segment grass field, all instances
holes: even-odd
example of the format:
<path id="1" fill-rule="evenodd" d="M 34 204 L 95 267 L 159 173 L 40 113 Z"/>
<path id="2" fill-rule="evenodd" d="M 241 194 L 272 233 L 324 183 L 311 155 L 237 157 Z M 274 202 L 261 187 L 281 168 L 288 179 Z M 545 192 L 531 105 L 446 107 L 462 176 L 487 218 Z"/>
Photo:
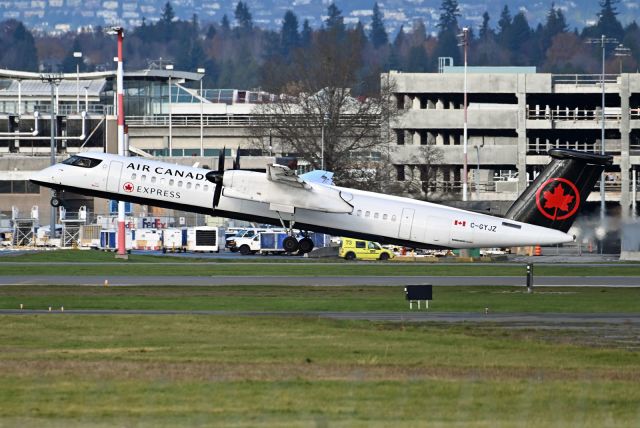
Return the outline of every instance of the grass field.
<path id="1" fill-rule="evenodd" d="M 257 276 L 285 275 L 296 276 L 420 276 L 424 275 L 437 276 L 525 276 L 525 267 L 521 264 L 505 264 L 479 263 L 474 265 L 397 263 L 391 262 L 359 263 L 330 259 L 332 265 L 325 261 L 310 261 L 306 259 L 286 259 L 252 258 L 249 263 L 244 259 L 198 259 L 175 257 L 134 255 L 127 261 L 115 259 L 113 253 L 90 251 L 66 250 L 0 257 L 0 275 L 37 275 L 58 276 L 71 274 L 101 276 L 112 275 L 209 276 L 244 275 Z M 640 264 L 618 264 L 614 266 L 586 265 L 536 265 L 534 274 L 544 276 L 640 276 Z"/>
<path id="2" fill-rule="evenodd" d="M 194 287 L 184 286 L 95 287 L 73 286 L 0 286 L 0 309 L 18 309 L 22 303 L 28 309 L 66 308 L 71 309 L 211 310 L 246 311 L 408 311 L 408 305 L 404 298 L 403 287 L 231 286 Z M 483 312 L 486 307 L 492 312 L 555 312 L 586 313 L 597 312 L 640 313 L 640 305 L 637 288 L 600 288 L 592 287 L 544 288 L 528 295 L 522 287 L 434 287 L 434 298 L 430 306 L 432 311 L 445 312 Z"/>
<path id="3" fill-rule="evenodd" d="M 534 330 L 512 330 L 495 327 L 412 325 L 288 318 L 256 318 L 201 316 L 0 316 L 0 425 L 7 426 L 449 426 L 493 427 L 498 426 L 573 426 L 612 427 L 637 426 L 640 416 L 640 360 L 638 352 L 564 343 L 555 339 L 556 335 Z"/>

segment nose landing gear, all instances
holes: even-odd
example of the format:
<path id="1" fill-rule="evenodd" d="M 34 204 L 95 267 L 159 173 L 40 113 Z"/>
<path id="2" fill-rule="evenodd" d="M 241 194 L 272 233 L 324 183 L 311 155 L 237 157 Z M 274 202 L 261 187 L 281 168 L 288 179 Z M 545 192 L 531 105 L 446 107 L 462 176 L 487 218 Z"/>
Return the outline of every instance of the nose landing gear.
<path id="1" fill-rule="evenodd" d="M 52 192 L 52 196 L 50 201 L 50 205 L 55 208 L 57 208 L 63 205 L 63 203 L 61 199 L 58 196 L 57 192 L 53 191 L 55 192 Z"/>

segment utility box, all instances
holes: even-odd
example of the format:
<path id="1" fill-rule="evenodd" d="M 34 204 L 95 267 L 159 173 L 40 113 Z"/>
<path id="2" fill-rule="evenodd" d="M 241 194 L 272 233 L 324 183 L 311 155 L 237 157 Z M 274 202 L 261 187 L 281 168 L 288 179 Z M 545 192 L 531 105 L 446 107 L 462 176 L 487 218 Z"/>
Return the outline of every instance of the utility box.
<path id="1" fill-rule="evenodd" d="M 187 250 L 195 252 L 219 252 L 221 248 L 224 249 L 225 241 L 226 237 L 224 228 L 204 226 L 187 228 Z"/>
<path id="2" fill-rule="evenodd" d="M 187 228 L 168 228 L 162 230 L 162 249 L 163 253 L 170 252 L 181 252 L 186 251 L 187 241 Z"/>

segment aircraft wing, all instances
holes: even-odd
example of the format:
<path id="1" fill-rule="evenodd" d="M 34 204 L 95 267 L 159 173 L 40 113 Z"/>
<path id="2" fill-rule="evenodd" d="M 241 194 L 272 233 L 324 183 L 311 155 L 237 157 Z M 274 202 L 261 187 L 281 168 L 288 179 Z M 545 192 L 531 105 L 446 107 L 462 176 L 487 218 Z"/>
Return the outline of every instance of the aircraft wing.
<path id="1" fill-rule="evenodd" d="M 269 164 L 266 173 L 261 173 L 239 170 L 226 171 L 224 175 L 224 185 L 223 196 L 259 202 L 268 203 L 271 210 L 287 213 L 294 213 L 296 209 L 304 209 L 332 213 L 352 213 L 353 207 L 350 202 L 353 197 L 351 194 L 345 194 L 341 190 L 330 185 L 311 182 L 305 180 L 288 167 L 276 164 Z"/>
<path id="2" fill-rule="evenodd" d="M 311 187 L 307 182 L 296 174 L 297 173 L 286 166 L 276 164 L 269 164 L 267 170 L 267 179 L 274 182 L 280 183 L 299 188 L 310 189 Z"/>

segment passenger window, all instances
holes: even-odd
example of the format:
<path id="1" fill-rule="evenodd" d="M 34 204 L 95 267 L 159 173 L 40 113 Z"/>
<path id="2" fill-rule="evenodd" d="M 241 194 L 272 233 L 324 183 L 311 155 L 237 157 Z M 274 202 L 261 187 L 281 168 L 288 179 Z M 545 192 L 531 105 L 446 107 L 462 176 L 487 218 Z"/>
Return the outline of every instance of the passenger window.
<path id="1" fill-rule="evenodd" d="M 370 211 L 366 211 L 365 216 L 366 218 L 370 217 Z"/>
<path id="2" fill-rule="evenodd" d="M 141 177 L 141 181 L 144 182 L 146 181 L 146 175 L 142 175 Z"/>
<path id="3" fill-rule="evenodd" d="M 358 210 L 357 212 L 357 216 L 361 216 L 362 214 L 362 210 Z"/>
<path id="4" fill-rule="evenodd" d="M 165 183 L 165 178 L 161 178 L 160 181 L 160 185 L 164 185 Z"/>
<path id="5" fill-rule="evenodd" d="M 206 183 L 203 188 L 203 189 L 205 192 L 209 190 L 209 187 Z"/>
<path id="6" fill-rule="evenodd" d="M 177 185 L 179 186 L 177 187 L 182 187 L 183 186 L 183 182 L 182 181 L 178 181 Z"/>
<path id="7" fill-rule="evenodd" d="M 393 222 L 397 221 L 396 220 L 396 215 L 392 215 L 391 220 Z"/>
<path id="8" fill-rule="evenodd" d="M 134 173 L 132 173 L 131 178 L 131 180 L 135 180 L 136 178 L 136 174 Z"/>
<path id="9" fill-rule="evenodd" d="M 387 214 L 383 214 L 383 220 L 387 220 L 388 219 L 388 215 Z"/>
<path id="10" fill-rule="evenodd" d="M 201 187 L 199 183 L 196 183 L 195 188 L 195 190 L 200 190 L 200 186 Z"/>
<path id="11" fill-rule="evenodd" d="M 374 219 L 378 219 L 379 217 L 379 213 L 376 212 L 374 215 Z"/>
<path id="12" fill-rule="evenodd" d="M 151 183 L 155 183 L 154 184 L 156 183 L 156 178 L 157 177 L 153 176 L 151 178 Z"/>
<path id="13" fill-rule="evenodd" d="M 356 241 L 356 248 L 360 249 L 364 249 L 366 248 L 365 243 L 364 241 Z"/>
<path id="14" fill-rule="evenodd" d="M 186 184 L 186 188 L 189 189 L 191 189 L 192 185 L 192 184 L 191 182 L 187 182 Z"/>
<path id="15" fill-rule="evenodd" d="M 169 181 L 169 185 L 172 186 L 174 185 L 175 181 L 174 179 L 170 179 Z"/>
<path id="16" fill-rule="evenodd" d="M 368 249 L 376 249 L 376 247 L 374 243 L 373 242 L 369 242 L 368 245 Z"/>

